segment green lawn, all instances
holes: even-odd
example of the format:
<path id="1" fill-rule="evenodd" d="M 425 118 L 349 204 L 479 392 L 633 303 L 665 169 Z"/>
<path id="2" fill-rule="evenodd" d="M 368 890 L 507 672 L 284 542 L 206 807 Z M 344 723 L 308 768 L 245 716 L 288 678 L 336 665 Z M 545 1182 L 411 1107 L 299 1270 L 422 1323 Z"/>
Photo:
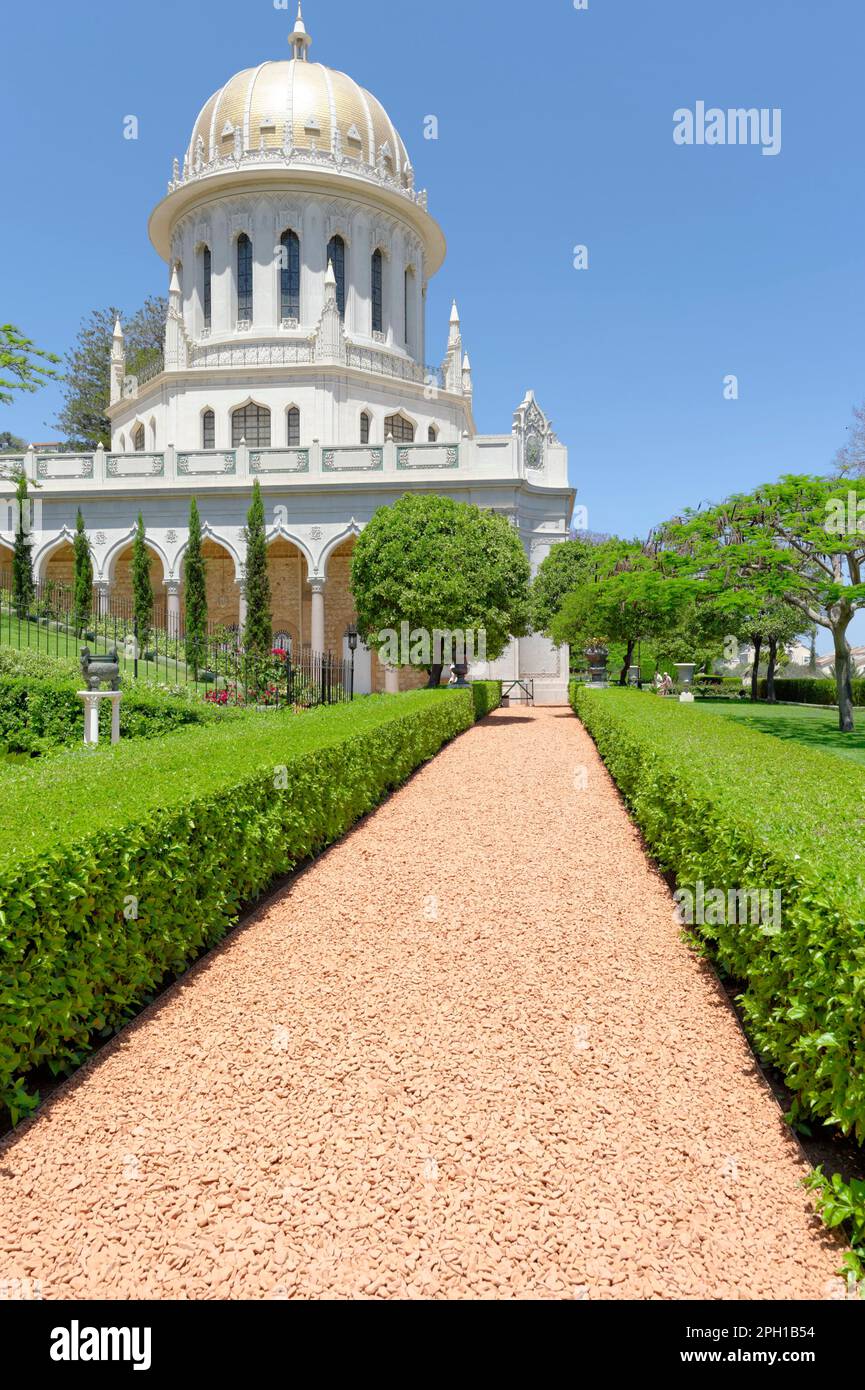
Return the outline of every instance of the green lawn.
<path id="1" fill-rule="evenodd" d="M 796 742 L 816 751 L 820 751 L 865 765 L 865 710 L 857 709 L 854 713 L 856 728 L 852 734 L 842 734 L 838 727 L 838 713 L 835 707 L 819 708 L 789 705 L 752 704 L 745 702 L 698 700 L 693 708 L 732 719 L 753 729 L 778 739 Z"/>

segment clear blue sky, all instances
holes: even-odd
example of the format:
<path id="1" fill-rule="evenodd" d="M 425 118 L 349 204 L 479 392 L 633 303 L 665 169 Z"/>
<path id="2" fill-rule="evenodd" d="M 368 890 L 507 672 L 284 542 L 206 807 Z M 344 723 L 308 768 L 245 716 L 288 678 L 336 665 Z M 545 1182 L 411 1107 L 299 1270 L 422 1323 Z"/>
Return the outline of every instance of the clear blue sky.
<path id="1" fill-rule="evenodd" d="M 843 439 L 853 403 L 865 398 L 863 307 L 865 300 L 865 105 L 862 100 L 865 6 L 858 0 L 595 0 L 583 12 L 569 0 L 444 0 L 431 6 L 398 0 L 306 0 L 313 58 L 347 71 L 380 96 L 401 132 L 449 241 L 449 258 L 429 289 L 428 358 L 443 355 L 450 298 L 457 296 L 474 374 L 479 429 L 504 433 L 527 387 L 533 387 L 571 453 L 571 477 L 594 529 L 639 535 L 680 508 L 791 471 L 823 471 Z M 148 293 L 165 292 L 165 270 L 146 238 L 146 220 L 207 96 L 233 72 L 269 57 L 284 57 L 294 14 L 266 0 L 149 0 L 146 5 L 46 1 L 7 9 L 4 20 L 7 125 L 0 255 L 3 318 L 61 354 L 89 309 L 114 302 L 133 311 Z M 783 149 L 774 159 L 751 147 L 676 147 L 673 112 L 702 100 L 710 106 L 782 108 Z M 0 412 L 0 427 L 39 440 L 52 438 L 58 391 L 48 390 Z M 723 400 L 723 377 L 739 376 L 740 400 Z M 573 246 L 589 246 L 589 270 L 573 270 Z M 122 139 L 123 117 L 139 117 L 139 141 Z M 424 141 L 423 118 L 438 115 L 440 139 Z"/>

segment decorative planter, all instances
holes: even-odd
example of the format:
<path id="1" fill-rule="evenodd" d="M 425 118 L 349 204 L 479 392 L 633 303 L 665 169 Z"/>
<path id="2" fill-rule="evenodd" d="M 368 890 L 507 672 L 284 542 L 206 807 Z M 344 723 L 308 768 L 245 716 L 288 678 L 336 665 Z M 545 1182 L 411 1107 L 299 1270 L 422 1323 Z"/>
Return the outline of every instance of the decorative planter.
<path id="1" fill-rule="evenodd" d="M 627 681 L 629 685 L 639 685 L 640 681 L 640 666 L 632 666 L 628 668 Z"/>
<path id="2" fill-rule="evenodd" d="M 457 677 L 454 688 L 468 688 L 468 683 L 466 679 L 468 673 L 469 667 L 467 663 L 454 664 L 454 672 Z"/>
<path id="3" fill-rule="evenodd" d="M 696 668 L 696 663 L 676 663 L 675 668 L 677 672 L 678 683 L 687 689 L 691 686 Z"/>

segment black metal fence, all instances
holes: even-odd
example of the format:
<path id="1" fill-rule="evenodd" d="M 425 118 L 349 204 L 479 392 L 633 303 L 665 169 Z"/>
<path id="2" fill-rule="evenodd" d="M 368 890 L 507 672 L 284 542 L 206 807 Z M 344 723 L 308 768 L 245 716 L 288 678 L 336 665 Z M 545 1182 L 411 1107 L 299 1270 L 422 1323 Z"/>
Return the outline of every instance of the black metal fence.
<path id="1" fill-rule="evenodd" d="M 354 698 L 353 663 L 330 654 L 314 652 L 309 648 L 275 648 L 268 654 L 245 652 L 240 629 L 211 623 L 203 640 L 188 650 L 185 638 L 166 631 L 165 613 L 156 609 L 149 631 L 140 634 L 130 599 L 115 596 L 100 614 L 95 606 L 82 625 L 76 621 L 72 589 L 48 580 L 36 585 L 32 601 L 23 609 L 13 599 L 11 575 L 0 573 L 0 644 L 31 650 L 78 664 L 82 648 L 88 647 L 92 654 L 116 650 L 124 679 L 179 688 L 190 688 L 209 701 L 218 705 L 290 706 L 304 708 L 347 702 Z"/>

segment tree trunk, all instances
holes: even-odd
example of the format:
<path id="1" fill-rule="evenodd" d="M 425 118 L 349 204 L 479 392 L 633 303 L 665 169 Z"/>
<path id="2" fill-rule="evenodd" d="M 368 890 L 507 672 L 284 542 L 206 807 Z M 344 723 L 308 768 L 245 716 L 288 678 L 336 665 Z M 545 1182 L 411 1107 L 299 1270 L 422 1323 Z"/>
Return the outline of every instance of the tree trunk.
<path id="1" fill-rule="evenodd" d="M 845 631 L 834 633 L 835 647 L 835 663 L 836 681 L 839 715 L 839 725 L 841 732 L 849 733 L 854 731 L 852 680 L 852 661 Z"/>
<path id="2" fill-rule="evenodd" d="M 636 644 L 636 640 L 630 640 L 627 645 L 626 655 L 619 679 L 619 685 L 623 687 L 627 684 L 628 671 L 633 663 L 633 655 Z"/>
<path id="3" fill-rule="evenodd" d="M 754 655 L 751 680 L 751 701 L 757 702 L 759 695 L 759 668 L 762 645 L 762 637 L 758 635 L 753 638 L 754 650 Z"/>
<path id="4" fill-rule="evenodd" d="M 428 668 L 429 672 L 429 677 L 428 688 L 434 689 L 439 687 L 443 670 L 443 663 L 435 663 Z"/>
<path id="5" fill-rule="evenodd" d="M 769 656 L 767 674 L 767 699 L 769 703 L 776 703 L 775 682 L 775 677 L 777 661 L 777 653 L 778 643 L 777 638 L 770 638 L 769 643 Z"/>

